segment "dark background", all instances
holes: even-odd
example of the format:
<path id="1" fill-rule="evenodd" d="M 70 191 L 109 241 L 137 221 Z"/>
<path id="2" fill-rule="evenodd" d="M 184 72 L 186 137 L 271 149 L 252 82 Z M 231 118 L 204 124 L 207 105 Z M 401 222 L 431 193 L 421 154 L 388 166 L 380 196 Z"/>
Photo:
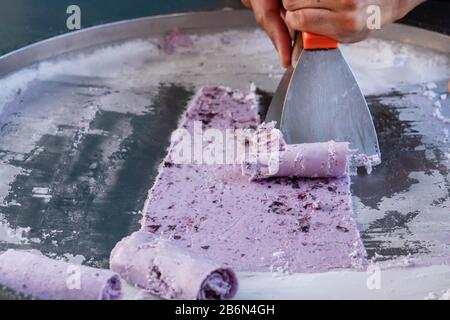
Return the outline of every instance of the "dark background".
<path id="1" fill-rule="evenodd" d="M 225 7 L 242 8 L 239 0 L 112 0 L 0 0 L 0 55 L 34 42 L 67 32 L 66 25 L 67 14 L 66 10 L 69 5 L 76 4 L 80 6 L 82 13 L 82 28 L 109 22 L 158 14 L 205 10 L 217 10 Z M 431 29 L 449 34 L 450 1 L 429 1 L 421 6 L 408 16 L 403 22 Z"/>

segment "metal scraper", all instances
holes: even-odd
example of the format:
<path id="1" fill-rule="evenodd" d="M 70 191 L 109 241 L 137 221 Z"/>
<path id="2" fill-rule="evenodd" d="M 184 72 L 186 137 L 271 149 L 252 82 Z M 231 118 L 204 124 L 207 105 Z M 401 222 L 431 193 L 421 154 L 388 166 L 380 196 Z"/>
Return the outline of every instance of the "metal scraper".
<path id="1" fill-rule="evenodd" d="M 282 79 L 269 108 L 265 122 L 276 121 L 284 135 L 286 142 L 290 144 L 325 142 L 333 140 L 339 142 L 350 142 L 350 149 L 355 150 L 356 154 L 368 156 L 374 166 L 379 164 L 381 158 L 378 140 L 371 114 L 363 94 L 349 66 L 341 52 L 336 41 L 323 36 L 304 32 L 302 35 L 303 49 L 296 67 L 288 69 Z"/>

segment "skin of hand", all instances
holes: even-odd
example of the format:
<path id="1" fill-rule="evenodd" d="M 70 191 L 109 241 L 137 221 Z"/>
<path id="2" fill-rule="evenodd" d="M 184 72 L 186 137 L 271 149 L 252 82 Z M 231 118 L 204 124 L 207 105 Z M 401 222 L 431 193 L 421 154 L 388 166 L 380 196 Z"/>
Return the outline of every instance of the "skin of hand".
<path id="1" fill-rule="evenodd" d="M 279 54 L 281 63 L 283 67 L 287 67 L 291 64 L 292 44 L 292 37 L 285 20 L 284 21 L 285 11 L 281 0 L 242 0 L 242 3 L 248 8 L 253 10 L 257 24 L 268 34 Z"/>
<path id="2" fill-rule="evenodd" d="M 254 11 L 257 22 L 267 33 L 272 40 L 280 55 L 281 64 L 285 67 L 289 65 L 291 61 L 292 50 L 291 45 L 292 43 L 289 30 L 305 31 L 324 35 L 343 43 L 350 43 L 360 41 L 368 37 L 371 31 L 368 27 L 367 22 L 371 13 L 366 12 L 369 6 L 374 5 L 380 7 L 381 17 L 381 26 L 391 23 L 400 19 L 426 0 L 242 0 L 243 4 Z M 283 21 L 288 27 L 282 25 Z"/>

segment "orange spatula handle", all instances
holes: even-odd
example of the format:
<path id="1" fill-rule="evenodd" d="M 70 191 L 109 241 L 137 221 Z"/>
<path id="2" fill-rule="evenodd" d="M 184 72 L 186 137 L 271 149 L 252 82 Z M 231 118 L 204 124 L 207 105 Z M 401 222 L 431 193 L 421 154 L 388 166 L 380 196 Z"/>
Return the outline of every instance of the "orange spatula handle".
<path id="1" fill-rule="evenodd" d="M 303 44 L 305 50 L 329 49 L 336 49 L 338 46 L 338 42 L 335 40 L 328 37 L 308 32 L 302 32 Z"/>

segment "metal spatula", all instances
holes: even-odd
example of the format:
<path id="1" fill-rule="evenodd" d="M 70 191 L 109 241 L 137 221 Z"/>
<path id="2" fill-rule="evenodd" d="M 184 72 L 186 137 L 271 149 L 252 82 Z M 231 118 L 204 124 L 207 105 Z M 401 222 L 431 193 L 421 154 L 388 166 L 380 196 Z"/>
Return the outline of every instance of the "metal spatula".
<path id="1" fill-rule="evenodd" d="M 269 108 L 265 121 L 277 121 L 282 132 L 288 144 L 323 142 L 333 140 L 339 142 L 350 142 L 350 147 L 357 154 L 367 155 L 372 161 L 373 166 L 378 164 L 381 158 L 378 140 L 372 117 L 365 99 L 350 68 L 340 50 L 336 41 L 323 36 L 305 32 L 302 34 L 303 40 L 303 50 L 295 68 L 289 68 L 282 79 Z"/>

